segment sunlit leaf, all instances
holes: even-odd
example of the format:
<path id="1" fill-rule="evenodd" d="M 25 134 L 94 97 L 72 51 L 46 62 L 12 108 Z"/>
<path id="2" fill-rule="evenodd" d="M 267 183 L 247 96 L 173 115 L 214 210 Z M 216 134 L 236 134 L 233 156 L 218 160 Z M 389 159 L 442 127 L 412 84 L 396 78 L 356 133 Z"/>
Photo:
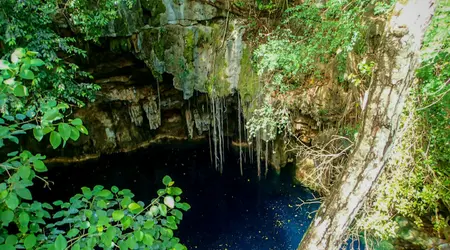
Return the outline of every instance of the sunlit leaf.
<path id="1" fill-rule="evenodd" d="M 15 193 L 10 192 L 5 201 L 8 208 L 12 210 L 16 209 L 19 204 L 19 200 Z"/>
<path id="2" fill-rule="evenodd" d="M 120 221 L 124 216 L 124 212 L 120 210 L 115 210 L 112 214 L 112 216 L 113 220 L 118 221 Z"/>
<path id="3" fill-rule="evenodd" d="M 56 240 L 54 244 L 55 250 L 64 250 L 67 246 L 67 241 L 64 236 L 60 235 L 56 238 Z"/>
<path id="4" fill-rule="evenodd" d="M 58 148 L 61 144 L 62 140 L 61 141 L 61 136 L 58 132 L 52 131 L 50 135 L 50 142 L 53 148 L 54 149 Z"/>
<path id="5" fill-rule="evenodd" d="M 33 234 L 31 234 L 27 236 L 24 240 L 24 245 L 26 249 L 33 249 L 33 248 L 36 244 L 37 243 L 37 239 L 35 235 Z"/>
<path id="6" fill-rule="evenodd" d="M 171 177 L 166 175 L 167 176 L 164 176 L 162 181 L 164 185 L 167 185 L 165 186 L 169 185 L 170 181 L 171 183 L 172 181 Z"/>
<path id="7" fill-rule="evenodd" d="M 30 70 L 29 69 L 25 69 L 21 71 L 19 75 L 22 79 L 33 80 L 35 77 L 34 73 Z"/>
<path id="8" fill-rule="evenodd" d="M 34 160 L 33 167 L 34 165 L 34 170 L 37 172 L 45 172 L 47 171 L 47 167 L 45 166 L 44 162 L 40 160 L 36 160 L 35 162 Z"/>
<path id="9" fill-rule="evenodd" d="M 18 85 L 14 88 L 14 95 L 20 97 L 28 96 L 28 90 L 26 86 L 20 84 Z"/>

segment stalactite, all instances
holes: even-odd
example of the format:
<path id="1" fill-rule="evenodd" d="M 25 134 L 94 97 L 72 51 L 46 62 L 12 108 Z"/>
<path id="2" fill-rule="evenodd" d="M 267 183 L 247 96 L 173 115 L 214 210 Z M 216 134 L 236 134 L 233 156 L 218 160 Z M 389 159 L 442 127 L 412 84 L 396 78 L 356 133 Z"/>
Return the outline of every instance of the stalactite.
<path id="1" fill-rule="evenodd" d="M 243 170 L 242 153 L 242 136 L 241 119 L 241 102 L 239 93 L 237 93 L 238 105 L 238 121 L 239 145 L 239 154 L 240 172 L 241 176 L 243 176 Z"/>
<path id="2" fill-rule="evenodd" d="M 214 160 L 215 169 L 218 170 L 218 163 L 217 159 L 218 155 L 217 144 L 218 137 L 217 132 L 217 123 L 216 104 L 215 97 L 213 96 L 211 96 L 212 117 L 213 124 L 213 138 L 214 152 L 213 156 Z"/>
<path id="3" fill-rule="evenodd" d="M 157 88 L 158 100 L 159 116 L 161 116 L 161 100 L 160 91 L 159 80 L 155 81 L 157 82 Z"/>
<path id="4" fill-rule="evenodd" d="M 269 146 L 268 148 L 269 142 L 267 141 L 265 141 L 265 147 L 266 145 L 265 150 L 265 177 L 267 177 L 268 169 L 268 160 L 269 162 L 268 154 Z"/>
<path id="5" fill-rule="evenodd" d="M 223 123 L 223 104 L 221 100 L 221 98 L 217 98 L 218 106 L 217 104 L 216 107 L 219 106 L 217 118 L 218 119 L 217 124 L 218 124 L 219 148 L 219 159 L 220 173 L 223 173 L 224 152 L 224 148 Z"/>
<path id="6" fill-rule="evenodd" d="M 211 129 L 209 129 L 208 134 L 209 145 L 210 153 L 210 159 L 212 165 L 213 163 L 213 157 L 211 137 Z M 207 111 L 210 115 L 211 113 L 212 115 L 210 107 L 209 98 L 206 99 L 207 103 Z M 208 119 L 211 119 L 211 115 L 210 118 Z"/>
<path id="7" fill-rule="evenodd" d="M 256 143 L 257 159 L 257 171 L 258 177 L 260 180 L 261 176 L 261 140 L 262 142 L 260 133 L 257 133 L 256 139 Z"/>

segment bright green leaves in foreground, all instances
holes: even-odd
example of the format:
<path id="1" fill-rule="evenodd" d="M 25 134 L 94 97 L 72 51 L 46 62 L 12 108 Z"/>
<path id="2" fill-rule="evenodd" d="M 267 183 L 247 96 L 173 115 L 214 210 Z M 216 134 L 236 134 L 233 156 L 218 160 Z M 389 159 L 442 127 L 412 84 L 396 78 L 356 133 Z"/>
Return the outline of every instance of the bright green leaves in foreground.
<path id="1" fill-rule="evenodd" d="M 183 215 L 190 207 L 187 203 L 182 203 L 179 196 L 182 192 L 167 175 L 163 179 L 164 188 L 157 191 L 157 197 L 149 204 L 133 200 L 134 194 L 128 189 L 119 190 L 115 185 L 110 190 L 98 185 L 93 188 L 83 187 L 80 194 L 73 196 L 68 202 L 56 201 L 52 205 L 34 201 L 30 188 L 36 178 L 46 186 L 50 183 L 38 174 L 48 171 L 44 161 L 46 157 L 39 154 L 34 155 L 27 150 L 10 152 L 0 164 L 0 173 L 3 177 L 0 183 L 0 222 L 2 226 L 0 233 L 0 250 L 17 249 L 48 249 L 52 250 L 79 249 L 94 249 L 98 247 L 105 249 L 118 248 L 123 249 L 158 249 L 186 249 L 172 233 L 177 229 Z M 3 115 L 0 119 L 0 149 L 7 142 L 19 145 L 19 136 L 29 133 L 38 141 L 48 138 L 51 146 L 55 149 L 66 144 L 70 140 L 78 140 L 81 134 L 89 135 L 81 119 L 69 119 L 64 115 L 69 109 L 69 105 L 51 98 L 38 98 L 40 102 L 34 102 L 33 97 L 42 97 L 40 92 L 35 91 L 40 82 L 38 67 L 43 66 L 44 62 L 36 57 L 37 53 L 18 48 L 10 57 L 10 61 L 0 60 L 0 105 Z"/>
<path id="2" fill-rule="evenodd" d="M 189 204 L 180 202 L 181 198 L 173 192 L 181 195 L 181 189 L 173 186 L 174 182 L 167 175 L 163 181 L 166 188 L 158 190 L 158 196 L 149 205 L 133 200 L 134 196 L 130 190 L 126 189 L 120 190 L 114 186 L 109 190 L 99 185 L 92 188 L 82 187 L 82 193 L 71 198 L 69 202 L 55 201 L 54 205 L 59 211 L 53 214 L 53 219 L 58 220 L 54 223 L 45 226 L 51 232 L 48 236 L 51 242 L 42 245 L 43 248 L 63 249 L 68 246 L 77 249 L 92 249 L 96 247 L 109 248 L 116 245 L 123 249 L 145 249 L 151 247 L 157 249 L 186 249 L 173 234 L 173 230 L 177 229 L 182 218 L 183 212 L 190 209 Z M 66 234 L 60 229 L 71 228 Z"/>
<path id="3" fill-rule="evenodd" d="M 21 108 L 26 106 L 29 101 L 29 92 L 35 89 L 41 80 L 36 78 L 38 67 L 44 65 L 42 60 L 35 58 L 37 52 L 28 51 L 21 49 L 17 49 L 10 57 L 10 62 L 5 60 L 0 60 L 0 106 L 6 107 L 6 114 L 0 120 L 0 147 L 5 139 L 18 144 L 18 140 L 17 135 L 24 134 L 29 130 L 33 130 L 33 134 L 36 140 L 41 141 L 45 135 L 49 134 L 49 142 L 54 149 L 66 143 L 69 139 L 76 140 L 80 137 L 80 133 L 88 135 L 88 131 L 84 126 L 82 121 L 78 118 L 71 120 L 67 123 L 63 122 L 64 114 L 69 108 L 68 104 L 54 100 L 49 100 L 41 101 L 36 105 L 30 106 L 28 110 Z M 19 112 L 13 115 L 11 114 L 13 110 L 24 110 L 23 114 Z"/>

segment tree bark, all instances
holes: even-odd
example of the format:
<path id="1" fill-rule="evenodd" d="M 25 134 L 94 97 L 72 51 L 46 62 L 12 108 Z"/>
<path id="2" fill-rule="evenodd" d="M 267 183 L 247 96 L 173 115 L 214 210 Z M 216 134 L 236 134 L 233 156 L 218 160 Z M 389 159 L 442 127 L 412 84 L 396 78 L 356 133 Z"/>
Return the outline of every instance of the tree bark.
<path id="1" fill-rule="evenodd" d="M 297 250 L 330 250 L 339 249 L 347 236 L 347 232 L 362 205 L 382 171 L 389 157 L 397 133 L 400 115 L 402 111 L 411 86 L 414 81 L 415 71 L 419 65 L 419 53 L 425 33 L 436 7 L 436 0 L 402 0 L 397 3 L 390 19 L 385 26 L 382 40 L 377 50 L 377 63 L 372 84 L 369 88 L 369 97 L 364 113 L 363 121 L 356 146 L 340 179 L 333 188 L 335 192 L 329 195 L 321 206 Z"/>

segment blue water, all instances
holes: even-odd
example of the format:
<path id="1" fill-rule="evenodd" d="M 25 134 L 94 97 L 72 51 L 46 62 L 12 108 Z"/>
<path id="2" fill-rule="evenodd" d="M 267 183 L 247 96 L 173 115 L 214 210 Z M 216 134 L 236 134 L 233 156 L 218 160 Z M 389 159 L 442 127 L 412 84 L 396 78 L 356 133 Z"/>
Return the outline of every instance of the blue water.
<path id="1" fill-rule="evenodd" d="M 191 210 L 186 213 L 176 234 L 189 249 L 212 250 L 283 250 L 296 249 L 319 205 L 306 205 L 300 208 L 296 205 L 300 204 L 299 198 L 306 200 L 314 196 L 306 189 L 291 182 L 292 168 L 284 168 L 279 175 L 271 170 L 259 179 L 257 175 L 256 163 L 250 163 L 248 159 L 244 166 L 244 176 L 240 176 L 238 155 L 232 150 L 227 151 L 223 174 L 218 173 L 211 164 L 208 145 L 204 143 L 191 144 L 165 145 L 155 146 L 132 153 L 103 156 L 99 160 L 78 164 L 54 167 L 49 173 L 49 178 L 56 183 L 51 191 L 40 192 L 36 197 L 41 200 L 65 199 L 78 192 L 82 186 L 92 186 L 99 184 L 109 187 L 113 185 L 130 189 L 135 193 L 136 199 L 148 202 L 155 196 L 156 190 L 162 186 L 161 179 L 167 173 L 183 191 L 182 198 L 192 206 Z"/>

